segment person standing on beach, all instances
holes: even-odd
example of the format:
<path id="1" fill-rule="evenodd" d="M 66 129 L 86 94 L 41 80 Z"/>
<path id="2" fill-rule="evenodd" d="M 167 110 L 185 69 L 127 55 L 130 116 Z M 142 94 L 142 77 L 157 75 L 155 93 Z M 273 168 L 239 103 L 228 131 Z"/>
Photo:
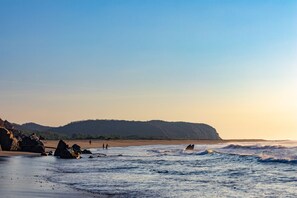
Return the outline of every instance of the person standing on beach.
<path id="1" fill-rule="evenodd" d="M 89 140 L 89 144 L 91 145 L 91 140 Z"/>
<path id="2" fill-rule="evenodd" d="M 109 145 L 107 143 L 105 148 L 108 149 Z"/>
<path id="3" fill-rule="evenodd" d="M 105 149 L 105 147 L 104 142 L 102 148 Z"/>

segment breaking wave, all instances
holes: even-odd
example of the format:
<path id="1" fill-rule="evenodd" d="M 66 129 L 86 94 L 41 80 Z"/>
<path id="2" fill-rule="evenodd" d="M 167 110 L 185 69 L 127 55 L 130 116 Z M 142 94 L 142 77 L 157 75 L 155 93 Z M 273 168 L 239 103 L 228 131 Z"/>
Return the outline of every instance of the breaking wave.
<path id="1" fill-rule="evenodd" d="M 271 149 L 284 149 L 289 148 L 284 146 L 278 145 L 263 145 L 265 146 L 259 145 L 241 145 L 231 144 L 222 148 L 225 149 L 251 149 L 253 150 L 262 149 L 266 150 Z"/>

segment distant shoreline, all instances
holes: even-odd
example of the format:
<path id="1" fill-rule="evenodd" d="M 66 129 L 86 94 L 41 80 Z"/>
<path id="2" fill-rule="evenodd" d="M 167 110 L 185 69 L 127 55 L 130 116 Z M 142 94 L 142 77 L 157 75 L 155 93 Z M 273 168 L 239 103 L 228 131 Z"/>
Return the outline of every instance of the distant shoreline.
<path id="1" fill-rule="evenodd" d="M 112 147 L 123 147 L 134 146 L 157 145 L 180 145 L 185 144 L 183 145 L 192 144 L 218 144 L 234 142 L 260 142 L 269 141 L 271 140 L 255 139 L 236 139 L 214 140 L 102 140 L 92 139 L 90 144 L 89 145 L 89 140 L 65 140 L 65 142 L 71 146 L 71 145 L 76 144 L 80 145 L 83 149 L 98 148 L 102 148 L 103 144 L 108 144 L 110 149 L 112 149 Z M 0 149 L 0 157 L 19 156 L 28 156 L 33 155 L 37 156 L 41 154 L 35 153 L 26 152 L 12 151 L 1 151 Z M 46 152 L 55 150 L 59 140 L 43 140 L 44 144 L 46 148 Z"/>
<path id="2" fill-rule="evenodd" d="M 256 139 L 238 140 L 140 140 L 101 140 L 93 139 L 92 141 L 91 139 L 91 144 L 89 144 L 89 140 L 65 140 L 65 142 L 71 146 L 71 145 L 76 144 L 80 145 L 81 147 L 85 149 L 96 148 L 102 148 L 103 144 L 108 144 L 110 148 L 115 147 L 122 147 L 135 146 L 156 145 L 179 145 L 186 144 L 184 145 L 191 144 L 216 144 L 232 142 L 262 142 L 267 140 Z M 45 146 L 47 150 L 53 150 L 57 145 L 59 140 L 46 140 L 48 141 L 44 141 Z"/>

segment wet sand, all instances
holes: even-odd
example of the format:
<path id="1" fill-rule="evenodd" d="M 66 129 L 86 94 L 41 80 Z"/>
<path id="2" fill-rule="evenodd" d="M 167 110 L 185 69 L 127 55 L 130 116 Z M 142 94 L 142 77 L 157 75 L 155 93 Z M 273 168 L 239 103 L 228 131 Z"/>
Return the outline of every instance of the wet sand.
<path id="1" fill-rule="evenodd" d="M 16 156 L 40 156 L 40 154 L 36 153 L 27 152 L 13 151 L 1 151 L 0 149 L 0 157 Z"/>
<path id="2" fill-rule="evenodd" d="M 52 182 L 47 179 L 47 176 L 51 174 L 49 163 L 56 159 L 52 156 L 46 157 L 38 157 L 28 155 L 22 156 L 0 157 L 0 197 L 11 198 L 54 198 L 58 197 L 69 198 L 79 198 L 84 197 L 89 198 L 94 197 L 98 197 L 100 196 L 91 193 L 75 190 L 68 186 L 61 184 L 57 184 Z"/>

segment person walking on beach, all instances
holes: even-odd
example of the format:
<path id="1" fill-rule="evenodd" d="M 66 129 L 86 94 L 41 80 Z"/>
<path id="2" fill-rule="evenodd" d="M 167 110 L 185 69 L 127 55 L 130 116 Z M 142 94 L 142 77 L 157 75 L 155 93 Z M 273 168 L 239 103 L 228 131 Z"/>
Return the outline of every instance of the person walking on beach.
<path id="1" fill-rule="evenodd" d="M 104 142 L 102 148 L 105 149 L 105 147 Z"/>
<path id="2" fill-rule="evenodd" d="M 108 149 L 109 145 L 107 143 L 105 148 Z"/>
<path id="3" fill-rule="evenodd" d="M 89 142 L 90 146 L 92 142 L 91 141 L 90 139 Z"/>

